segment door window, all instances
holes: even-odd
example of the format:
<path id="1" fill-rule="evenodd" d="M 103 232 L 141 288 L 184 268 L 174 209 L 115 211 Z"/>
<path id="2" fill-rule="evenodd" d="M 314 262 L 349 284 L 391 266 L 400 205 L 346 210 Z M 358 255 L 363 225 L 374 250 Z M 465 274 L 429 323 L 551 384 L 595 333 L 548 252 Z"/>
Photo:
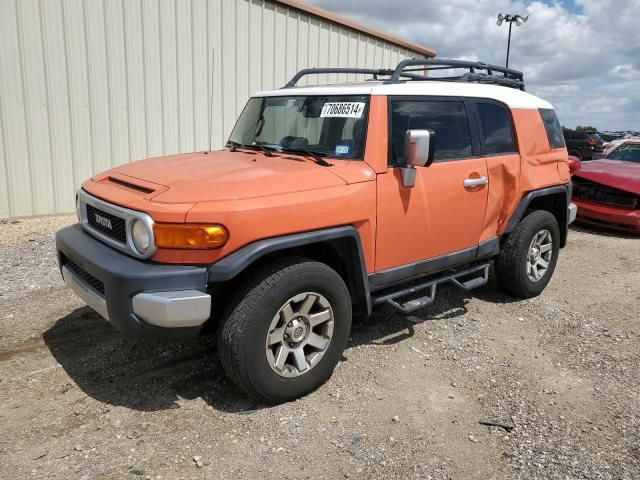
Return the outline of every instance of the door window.
<path id="1" fill-rule="evenodd" d="M 463 101 L 419 101 L 393 101 L 392 105 L 391 126 L 391 162 L 397 164 L 404 164 L 404 138 L 406 130 L 417 129 L 429 129 L 435 132 L 435 162 L 443 162 L 466 158 L 472 156 L 472 143 L 468 117 Z"/>

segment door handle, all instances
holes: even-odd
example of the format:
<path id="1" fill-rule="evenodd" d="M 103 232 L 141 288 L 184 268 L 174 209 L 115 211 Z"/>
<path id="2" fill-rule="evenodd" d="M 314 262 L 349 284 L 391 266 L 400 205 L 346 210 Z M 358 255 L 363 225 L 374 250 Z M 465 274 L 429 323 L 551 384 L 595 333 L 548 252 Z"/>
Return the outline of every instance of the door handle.
<path id="1" fill-rule="evenodd" d="M 463 181 L 464 188 L 468 188 L 467 189 L 485 185 L 488 183 L 488 177 L 486 176 L 481 176 L 483 177 L 475 178 L 468 178 Z"/>

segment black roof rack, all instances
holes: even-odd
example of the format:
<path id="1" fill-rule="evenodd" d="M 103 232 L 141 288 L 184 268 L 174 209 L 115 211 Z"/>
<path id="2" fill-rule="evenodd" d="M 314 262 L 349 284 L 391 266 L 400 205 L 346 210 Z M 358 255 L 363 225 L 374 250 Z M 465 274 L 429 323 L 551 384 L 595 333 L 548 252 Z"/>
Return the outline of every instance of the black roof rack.
<path id="1" fill-rule="evenodd" d="M 460 60 L 440 59 L 407 59 L 398 64 L 388 81 L 390 83 L 394 83 L 399 82 L 406 73 L 415 72 L 421 72 L 426 73 L 430 71 L 454 69 L 468 69 L 467 73 L 458 76 L 448 77 L 429 77 L 420 75 L 418 80 L 472 82 L 493 84 L 515 88 L 524 90 L 524 77 L 521 71 L 484 63 Z"/>
<path id="2" fill-rule="evenodd" d="M 480 83 L 497 85 L 520 89 L 524 91 L 525 87 L 523 73 L 519 71 L 503 67 L 477 62 L 460 60 L 438 59 L 418 59 L 414 58 L 401 61 L 394 70 L 388 69 L 344 68 L 313 68 L 301 70 L 286 84 L 284 88 L 294 87 L 301 78 L 308 75 L 317 74 L 371 74 L 374 80 L 380 80 L 379 76 L 388 77 L 384 83 L 397 83 L 407 81 L 443 81 Z M 441 77 L 431 77 L 424 75 L 430 71 L 445 70 L 451 69 L 465 69 L 469 71 L 461 75 Z"/>
<path id="3" fill-rule="evenodd" d="M 288 88 L 295 87 L 298 81 L 303 77 L 308 75 L 327 74 L 365 74 L 372 75 L 374 80 L 381 80 L 377 77 L 382 76 L 389 77 L 394 73 L 394 69 L 381 69 L 359 68 L 342 68 L 338 67 L 334 68 L 310 68 L 301 70 L 295 74 L 292 78 L 283 88 Z M 417 74 L 413 74 L 408 72 L 404 73 L 402 71 L 398 76 L 404 78 L 417 80 L 423 77 Z"/>

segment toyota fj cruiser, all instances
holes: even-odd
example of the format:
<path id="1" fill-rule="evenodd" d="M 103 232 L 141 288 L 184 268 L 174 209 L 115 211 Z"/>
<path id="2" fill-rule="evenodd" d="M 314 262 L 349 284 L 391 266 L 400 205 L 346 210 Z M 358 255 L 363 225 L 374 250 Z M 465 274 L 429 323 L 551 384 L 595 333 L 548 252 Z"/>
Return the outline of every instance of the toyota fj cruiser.
<path id="1" fill-rule="evenodd" d="M 522 299 L 538 295 L 549 282 L 575 213 L 563 134 L 551 104 L 525 92 L 521 72 L 475 62 L 412 59 L 401 62 L 394 70 L 356 69 L 303 69 L 282 89 L 254 94 L 242 112 L 224 150 L 185 154 L 145 160 L 121 166 L 87 180 L 77 194 L 78 224 L 59 230 L 56 241 L 63 280 L 90 306 L 122 332 L 184 339 L 209 329 L 218 329 L 219 354 L 227 374 L 247 393 L 264 402 L 287 401 L 311 391 L 329 378 L 346 345 L 353 316 L 367 316 L 376 305 L 387 304 L 406 315 L 434 302 L 437 286 L 447 281 L 467 290 L 486 284 L 492 262 L 498 286 Z M 357 83 L 302 87 L 295 84 L 304 76 L 321 73 L 371 74 L 372 79 Z M 440 79 L 428 75 L 443 68 L 464 69 L 464 74 Z"/>

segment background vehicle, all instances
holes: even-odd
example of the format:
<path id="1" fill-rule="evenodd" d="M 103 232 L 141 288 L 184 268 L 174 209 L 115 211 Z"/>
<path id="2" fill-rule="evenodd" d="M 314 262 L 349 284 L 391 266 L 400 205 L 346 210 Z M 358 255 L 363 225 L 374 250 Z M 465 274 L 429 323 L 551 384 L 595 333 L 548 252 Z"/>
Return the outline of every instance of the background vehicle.
<path id="1" fill-rule="evenodd" d="M 635 137 L 629 136 L 631 137 L 617 139 L 610 142 L 604 144 L 604 152 L 603 156 L 607 157 L 607 154 L 611 152 L 620 145 L 630 140 L 633 141 L 640 141 L 640 137 Z"/>
<path id="2" fill-rule="evenodd" d="M 551 104 L 525 92 L 521 72 L 471 61 L 410 59 L 401 62 L 394 71 L 371 69 L 314 69 L 299 71 L 285 88 L 256 94 L 246 105 L 230 137 L 227 150 L 170 156 L 123 165 L 84 182 L 77 199 L 80 224 L 63 229 L 56 236 L 63 279 L 92 307 L 122 331 L 184 339 L 209 328 L 219 328 L 219 353 L 226 372 L 247 393 L 267 403 L 289 400 L 309 392 L 328 379 L 341 356 L 350 332 L 352 316 L 367 316 L 375 305 L 387 304 L 407 315 L 434 302 L 438 285 L 449 281 L 467 291 L 486 284 L 492 261 L 500 288 L 523 299 L 540 294 L 551 278 L 576 208 L 570 204 L 570 174 L 562 131 Z M 372 74 L 372 81 L 311 87 L 295 87 L 299 78 L 320 73 Z M 419 73 L 444 67 L 466 72 L 439 82 Z"/>
<path id="3" fill-rule="evenodd" d="M 563 129 L 563 133 L 566 145 L 569 155 L 575 156 L 582 161 L 587 161 L 601 157 L 603 153 L 603 140 L 595 133 L 591 133 L 580 130 Z"/>
<path id="4" fill-rule="evenodd" d="M 611 141 L 622 139 L 624 135 L 623 134 L 613 133 L 608 133 L 598 132 L 598 136 L 604 141 L 602 142 L 608 143 L 613 142 Z"/>
<path id="5" fill-rule="evenodd" d="M 582 169 L 573 176 L 573 199 L 578 207 L 577 220 L 581 223 L 599 227 L 604 227 L 629 233 L 640 234 L 640 140 L 629 139 L 617 144 L 612 151 L 608 152 L 605 158 L 583 164 Z"/>
<path id="6" fill-rule="evenodd" d="M 582 167 L 581 161 L 576 157 L 569 154 L 568 159 L 568 164 L 570 172 L 572 175 L 576 173 L 575 172 L 579 171 Z"/>

